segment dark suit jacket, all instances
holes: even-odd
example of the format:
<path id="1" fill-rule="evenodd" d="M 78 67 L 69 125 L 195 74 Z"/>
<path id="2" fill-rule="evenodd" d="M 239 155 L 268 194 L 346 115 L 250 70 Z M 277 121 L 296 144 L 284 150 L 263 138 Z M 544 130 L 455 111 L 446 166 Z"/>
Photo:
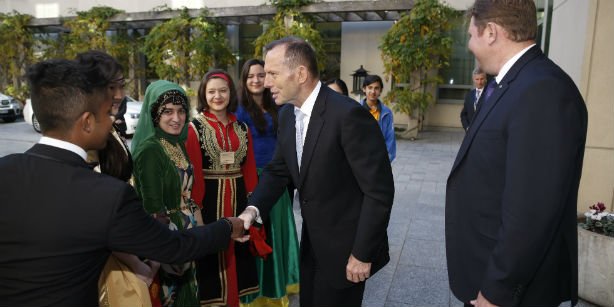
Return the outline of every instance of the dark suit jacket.
<path id="1" fill-rule="evenodd" d="M 345 270 L 351 252 L 360 261 L 372 262 L 372 274 L 389 262 L 387 228 L 394 195 L 394 186 L 390 163 L 384 139 L 376 121 L 362 106 L 322 85 L 312 112 L 304 144 L 300 175 L 296 157 L 294 108 L 291 104 L 280 109 L 278 137 L 273 159 L 264 169 L 257 186 L 250 199 L 250 203 L 256 205 L 265 217 L 290 180 L 298 189 L 303 220 L 303 232 L 307 232 L 316 260 L 333 287 L 340 288 L 352 285 L 347 280 Z"/>
<path id="2" fill-rule="evenodd" d="M 470 126 L 470 124 L 475 112 L 474 109 L 474 103 L 475 101 L 476 89 L 474 88 L 468 92 L 465 97 L 464 101 L 464 105 L 460 115 L 462 125 L 465 130 Z"/>
<path id="3" fill-rule="evenodd" d="M 577 195 L 581 173 L 587 126 L 587 111 L 581 95 L 569 76 L 550 60 L 535 46 L 527 51 L 509 70 L 491 96 L 478 111 L 460 148 L 447 182 L 446 205 L 446 244 L 449 281 L 454 295 L 465 303 L 476 298 L 479 290 L 494 304 L 502 306 L 558 306 L 561 301 L 570 300 L 577 302 L 577 236 L 576 215 Z"/>
<path id="4" fill-rule="evenodd" d="M 182 263 L 226 247 L 230 239 L 228 225 L 223 222 L 218 222 L 209 227 L 198 227 L 189 231 L 173 232 L 146 214 L 132 187 L 115 178 L 92 171 L 78 155 L 66 150 L 38 143 L 24 154 L 10 155 L 0 159 L 0 185 L 2 189 L 0 224 L 0 305 L 13 306 L 98 306 L 97 281 L 111 250 L 125 252 L 166 263 Z"/>

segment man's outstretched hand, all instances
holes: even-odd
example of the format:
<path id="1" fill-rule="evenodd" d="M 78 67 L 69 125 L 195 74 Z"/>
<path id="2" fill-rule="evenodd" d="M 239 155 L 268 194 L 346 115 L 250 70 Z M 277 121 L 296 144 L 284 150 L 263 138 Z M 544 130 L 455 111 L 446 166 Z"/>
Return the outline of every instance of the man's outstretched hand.
<path id="1" fill-rule="evenodd" d="M 226 219 L 231 222 L 232 226 L 231 238 L 236 240 L 238 238 L 242 237 L 244 233 L 244 222 L 241 218 L 235 217 L 227 217 Z"/>
<path id="2" fill-rule="evenodd" d="M 237 217 L 243 221 L 243 229 L 247 234 L 247 231 L 253 223 L 255 220 L 258 214 L 256 210 L 252 208 L 248 207 Z M 246 234 L 242 236 L 234 239 L 239 242 L 245 242 L 249 240 L 250 236 Z"/>

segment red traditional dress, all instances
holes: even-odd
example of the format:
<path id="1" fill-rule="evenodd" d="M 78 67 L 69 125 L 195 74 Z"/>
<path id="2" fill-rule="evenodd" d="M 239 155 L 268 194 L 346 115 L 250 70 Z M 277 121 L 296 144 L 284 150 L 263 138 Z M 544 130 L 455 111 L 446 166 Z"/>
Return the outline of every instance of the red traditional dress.
<path id="1" fill-rule="evenodd" d="M 205 224 L 213 222 L 222 217 L 238 216 L 247 206 L 247 194 L 253 190 L 257 183 L 257 175 L 251 137 L 245 124 L 237 121 L 233 114 L 228 114 L 229 123 L 225 125 L 209 112 L 205 112 L 196 116 L 189 125 L 186 148 L 195 170 L 195 178 L 192 194 L 193 199 L 203 207 L 202 214 Z M 197 261 L 197 273 L 201 306 L 227 305 L 232 307 L 239 306 L 239 297 L 258 291 L 258 278 L 254 257 L 250 252 L 248 243 L 233 242 L 226 251 L 211 255 Z"/>

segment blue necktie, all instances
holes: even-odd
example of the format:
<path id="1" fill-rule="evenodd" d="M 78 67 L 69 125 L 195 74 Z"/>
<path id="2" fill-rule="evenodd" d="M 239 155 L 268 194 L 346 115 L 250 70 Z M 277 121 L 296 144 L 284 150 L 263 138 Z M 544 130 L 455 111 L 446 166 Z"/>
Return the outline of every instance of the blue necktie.
<path id="1" fill-rule="evenodd" d="M 497 83 L 494 78 L 488 84 L 484 94 L 485 96 L 484 102 L 486 102 L 492 94 L 497 85 Z"/>

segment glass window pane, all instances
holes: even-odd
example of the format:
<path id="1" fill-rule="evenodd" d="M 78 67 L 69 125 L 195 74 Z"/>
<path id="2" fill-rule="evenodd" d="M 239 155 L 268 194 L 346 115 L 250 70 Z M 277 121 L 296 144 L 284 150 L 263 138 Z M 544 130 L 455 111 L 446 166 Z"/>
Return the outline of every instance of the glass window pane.
<path id="1" fill-rule="evenodd" d="M 450 60 L 450 65 L 440 71 L 440 75 L 445 82 L 439 85 L 437 96 L 437 103 L 463 103 L 464 95 L 472 87 L 472 72 L 475 66 L 475 59 L 467 47 L 468 36 L 467 31 L 467 22 L 463 14 L 455 18 L 453 22 L 454 26 L 451 32 L 453 41 L 452 48 L 452 52 Z"/>

